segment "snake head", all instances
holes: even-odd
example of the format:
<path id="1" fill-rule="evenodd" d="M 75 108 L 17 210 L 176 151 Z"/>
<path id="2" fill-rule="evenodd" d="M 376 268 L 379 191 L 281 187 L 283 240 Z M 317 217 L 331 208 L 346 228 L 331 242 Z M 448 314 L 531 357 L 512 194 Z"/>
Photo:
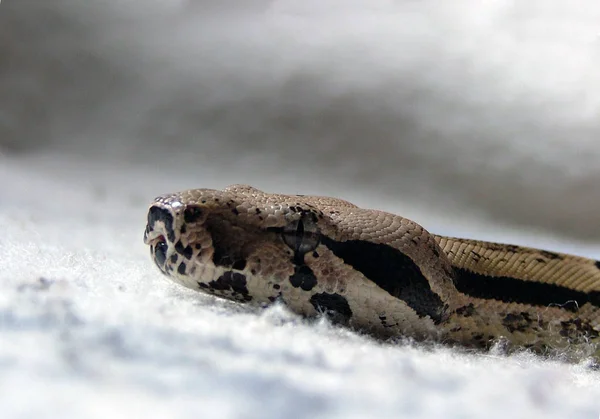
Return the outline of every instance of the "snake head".
<path id="1" fill-rule="evenodd" d="M 144 242 L 150 246 L 151 257 L 162 273 L 186 287 L 238 301 L 248 301 L 256 299 L 261 302 L 275 301 L 291 282 L 306 288 L 318 281 L 306 267 L 305 256 L 314 253 L 320 243 L 321 231 L 331 227 L 329 220 L 322 210 L 303 201 L 302 196 L 266 194 L 252 187 L 241 185 L 234 185 L 223 190 L 203 189 L 189 190 L 157 197 L 148 210 L 147 225 L 144 234 Z"/>
<path id="2" fill-rule="evenodd" d="M 248 186 L 234 185 L 222 190 L 194 189 L 157 197 L 149 208 L 144 240 L 149 246 L 152 258 L 163 274 L 180 284 L 197 291 L 237 301 L 264 304 L 280 300 L 298 314 L 312 316 L 322 313 L 333 313 L 335 318 L 384 335 L 399 333 L 428 334 L 435 330 L 434 325 L 444 319 L 447 305 L 444 284 L 438 285 L 445 270 L 436 264 L 441 259 L 433 237 L 418 225 L 401 217 L 379 211 L 361 209 L 343 200 L 316 196 L 270 194 Z"/>

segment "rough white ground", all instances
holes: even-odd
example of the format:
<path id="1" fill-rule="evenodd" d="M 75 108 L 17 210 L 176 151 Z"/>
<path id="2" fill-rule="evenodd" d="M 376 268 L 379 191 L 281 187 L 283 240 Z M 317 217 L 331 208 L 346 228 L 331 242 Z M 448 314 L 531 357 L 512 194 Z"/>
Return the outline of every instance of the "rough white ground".
<path id="1" fill-rule="evenodd" d="M 218 7 L 199 1 L 129 1 L 21 0 L 1 3 L 0 9 L 0 96 L 0 418 L 398 418 L 566 418 L 597 418 L 600 414 L 600 374 L 582 363 L 574 366 L 524 355 L 463 354 L 447 349 L 384 345 L 323 323 L 306 324 L 278 307 L 260 312 L 182 289 L 161 278 L 142 243 L 146 206 L 156 194 L 191 187 L 220 187 L 242 181 L 273 191 L 329 194 L 412 217 L 436 232 L 540 246 L 600 258 L 600 146 L 600 37 L 600 8 L 593 1 L 452 1 L 282 1 L 220 2 Z"/>

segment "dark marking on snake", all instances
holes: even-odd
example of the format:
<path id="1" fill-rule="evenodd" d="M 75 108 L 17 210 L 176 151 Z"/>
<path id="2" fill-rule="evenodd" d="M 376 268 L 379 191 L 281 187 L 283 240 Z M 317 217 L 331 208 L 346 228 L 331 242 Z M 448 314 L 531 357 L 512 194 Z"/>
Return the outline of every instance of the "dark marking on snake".
<path id="1" fill-rule="evenodd" d="M 323 235 L 320 241 L 338 257 L 393 296 L 403 301 L 421 317 L 429 316 L 438 325 L 444 317 L 445 306 L 439 295 L 432 291 L 429 282 L 412 259 L 398 250 L 387 245 L 358 240 L 352 240 L 340 242 L 331 239 Z"/>
<path id="2" fill-rule="evenodd" d="M 599 337 L 599 333 L 587 320 L 583 320 L 580 318 L 575 318 L 577 319 L 572 319 L 561 322 L 561 329 L 559 332 L 560 335 L 566 338 L 571 342 L 576 343 L 583 341 L 590 338 L 595 339 Z"/>
<path id="3" fill-rule="evenodd" d="M 183 251 L 182 253 L 185 258 L 190 260 L 193 254 L 193 249 L 192 247 L 188 245 Z"/>
<path id="4" fill-rule="evenodd" d="M 181 241 L 179 239 L 175 244 L 175 249 L 178 253 L 183 254 L 185 249 Z"/>
<path id="5" fill-rule="evenodd" d="M 464 317 L 470 317 L 477 313 L 473 303 L 468 303 L 470 304 L 461 307 L 456 310 L 456 314 L 457 314 Z"/>
<path id="6" fill-rule="evenodd" d="M 557 253 L 543 250 L 540 250 L 539 253 L 543 256 L 551 260 L 562 260 L 563 258 L 563 256 Z"/>
<path id="7" fill-rule="evenodd" d="M 208 285 L 212 290 L 226 291 L 231 290 L 234 296 L 239 295 L 242 299 L 249 302 L 252 298 L 249 294 L 247 286 L 246 276 L 242 274 L 230 271 L 227 271 L 217 279 L 209 282 Z"/>
<path id="8" fill-rule="evenodd" d="M 186 266 L 185 262 L 183 260 L 179 265 L 177 269 L 177 270 L 179 274 L 183 275 L 185 274 Z"/>
<path id="9" fill-rule="evenodd" d="M 478 298 L 487 299 L 492 299 L 509 303 L 518 303 L 539 306 L 551 306 L 561 308 L 575 313 L 586 302 L 600 308 L 600 292 L 596 291 L 584 292 L 553 284 L 523 280 L 511 277 L 494 277 L 473 272 L 463 268 L 455 268 L 455 285 L 459 292 Z"/>
<path id="10" fill-rule="evenodd" d="M 233 263 L 232 268 L 237 270 L 241 270 L 245 269 L 246 265 L 246 260 L 244 259 L 239 259 Z"/>
<path id="11" fill-rule="evenodd" d="M 175 240 L 175 234 L 173 230 L 173 217 L 171 213 L 167 210 L 156 206 L 152 206 L 149 210 L 148 214 L 148 218 L 147 222 L 149 226 L 154 226 L 156 222 L 161 221 L 163 222 L 167 233 L 167 236 L 171 242 Z"/>
<path id="12" fill-rule="evenodd" d="M 531 325 L 532 321 L 531 316 L 526 312 L 521 312 L 519 313 L 509 313 L 504 316 L 502 320 L 502 323 L 507 329 L 510 333 L 514 333 L 515 331 L 522 332 L 527 332 Z"/>
<path id="13" fill-rule="evenodd" d="M 227 248 L 225 244 L 219 241 L 214 241 L 213 244 L 214 251 L 213 256 L 213 263 L 217 266 L 230 267 L 235 263 L 234 257 L 231 253 Z"/>
<path id="14" fill-rule="evenodd" d="M 346 298 L 336 293 L 319 293 L 312 296 L 311 295 L 310 302 L 317 312 L 321 312 L 329 316 L 334 323 L 344 323 L 351 319 L 353 314 Z"/>
<path id="15" fill-rule="evenodd" d="M 516 253 L 520 252 L 522 249 L 521 247 L 514 245 L 507 245 L 495 244 L 494 243 L 495 247 L 493 247 L 490 245 L 488 245 L 489 248 L 493 250 L 501 250 L 499 251 L 505 250 L 509 252 Z"/>
<path id="16" fill-rule="evenodd" d="M 203 215 L 203 210 L 197 206 L 187 206 L 185 210 L 184 211 L 184 221 L 187 223 L 193 223 L 199 220 Z"/>
<path id="17" fill-rule="evenodd" d="M 170 258 L 171 263 L 176 263 L 178 259 L 178 255 L 175 253 L 173 253 Z"/>
<path id="18" fill-rule="evenodd" d="M 300 287 L 303 291 L 308 291 L 312 290 L 315 285 L 317 285 L 318 281 L 312 270 L 306 265 L 299 266 L 295 266 L 295 270 L 294 274 L 289 277 L 289 281 L 294 288 Z"/>

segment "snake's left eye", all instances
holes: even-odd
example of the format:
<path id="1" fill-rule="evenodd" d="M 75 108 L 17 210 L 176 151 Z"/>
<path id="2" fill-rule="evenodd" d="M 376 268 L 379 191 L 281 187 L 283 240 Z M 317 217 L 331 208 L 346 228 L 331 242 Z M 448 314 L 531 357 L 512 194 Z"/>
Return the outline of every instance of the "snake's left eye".
<path id="1" fill-rule="evenodd" d="M 157 241 L 154 246 L 154 253 L 156 262 L 161 265 L 165 265 L 164 264 L 166 260 L 166 255 L 168 247 L 165 238 L 161 236 Z"/>
<path id="2" fill-rule="evenodd" d="M 282 236 L 285 243 L 292 249 L 293 249 L 296 255 L 302 255 L 315 249 L 319 243 L 319 236 L 317 224 L 312 219 L 305 217 L 293 222 L 283 228 Z"/>

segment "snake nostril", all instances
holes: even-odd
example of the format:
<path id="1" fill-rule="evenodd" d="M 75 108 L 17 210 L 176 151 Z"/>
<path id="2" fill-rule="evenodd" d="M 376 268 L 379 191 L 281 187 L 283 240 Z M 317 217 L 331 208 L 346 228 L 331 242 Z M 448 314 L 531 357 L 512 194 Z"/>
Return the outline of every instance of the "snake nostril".
<path id="1" fill-rule="evenodd" d="M 156 262 L 160 265 L 164 265 L 164 264 L 166 260 L 166 255 L 168 247 L 165 238 L 161 236 L 157 241 L 155 245 L 154 253 Z"/>

